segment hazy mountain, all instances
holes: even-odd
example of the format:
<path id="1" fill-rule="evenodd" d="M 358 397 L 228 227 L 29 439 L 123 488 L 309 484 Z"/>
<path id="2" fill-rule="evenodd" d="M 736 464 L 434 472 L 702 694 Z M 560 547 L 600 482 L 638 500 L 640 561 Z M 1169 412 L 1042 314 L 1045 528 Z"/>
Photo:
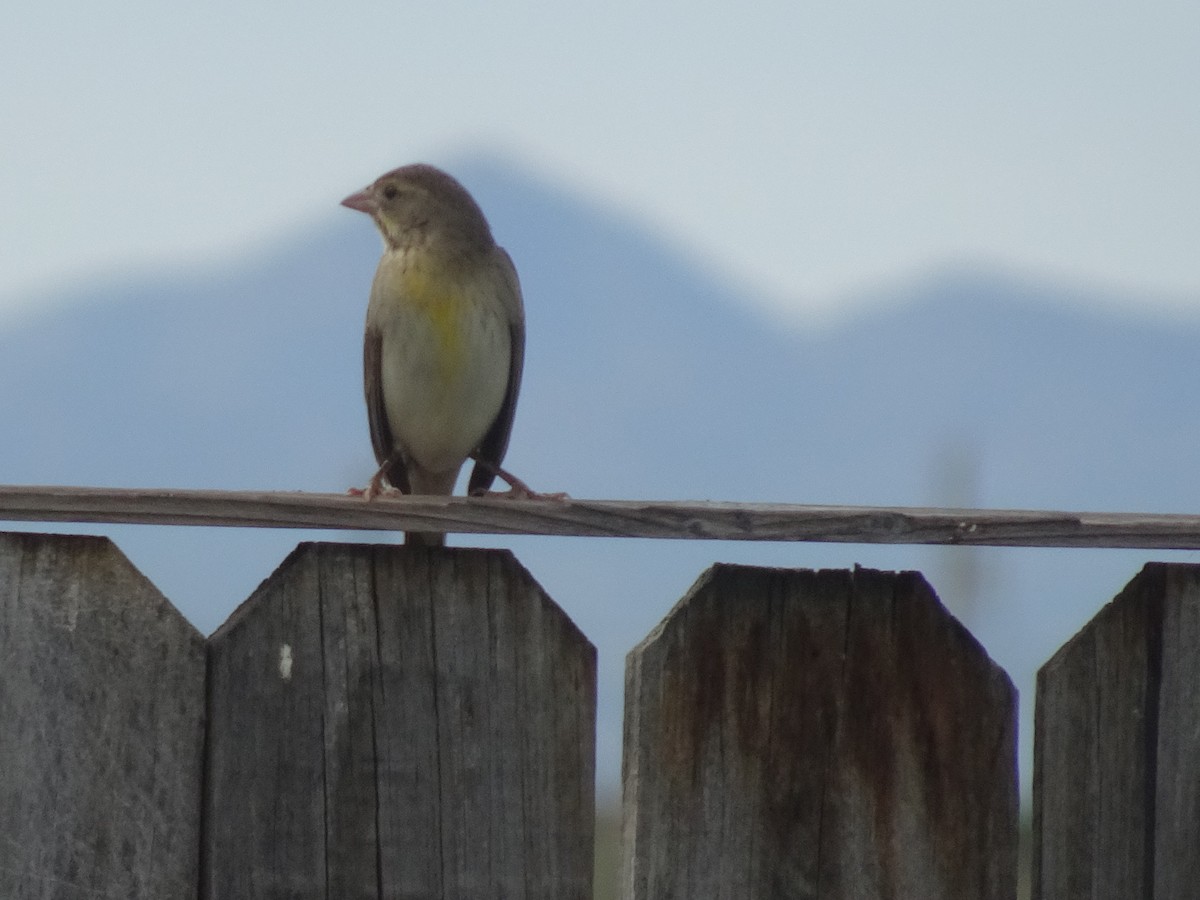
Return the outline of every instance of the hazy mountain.
<path id="1" fill-rule="evenodd" d="M 971 269 L 940 273 L 875 298 L 871 312 L 819 332 L 790 331 L 755 313 L 752 299 L 629 221 L 495 162 L 475 162 L 460 169 L 521 271 L 530 325 L 526 378 L 508 463 L 536 487 L 590 497 L 648 497 L 875 504 L 932 504 L 1177 511 L 1200 509 L 1200 481 L 1192 462 L 1200 437 L 1192 390 L 1200 364 L 1200 328 L 1114 315 L 1086 291 Z M 360 386 L 360 325 L 380 243 L 366 218 L 335 207 L 315 224 L 215 268 L 144 276 L 47 302 L 48 313 L 0 333 L 0 482 L 340 491 L 373 471 Z M 604 787 L 616 784 L 623 657 L 711 561 L 805 566 L 867 565 L 922 569 L 1024 689 L 1028 722 L 1032 671 L 1150 558 L 1195 558 L 1186 554 L 897 548 L 838 545 L 770 545 L 497 537 L 451 541 L 511 547 L 600 648 L 601 660 L 600 769 Z M 97 527 L 110 535 L 203 631 L 211 631 L 305 534 L 279 531 Z"/>

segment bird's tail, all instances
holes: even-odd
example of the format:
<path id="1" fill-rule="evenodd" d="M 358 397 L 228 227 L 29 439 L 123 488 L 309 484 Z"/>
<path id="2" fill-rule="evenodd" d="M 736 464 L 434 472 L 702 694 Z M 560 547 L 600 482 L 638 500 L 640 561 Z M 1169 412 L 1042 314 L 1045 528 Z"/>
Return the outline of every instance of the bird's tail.
<path id="1" fill-rule="evenodd" d="M 407 464 L 408 494 L 421 495 L 450 496 L 453 492 L 458 474 L 458 467 L 442 472 L 429 471 L 410 460 Z M 445 533 L 431 532 L 406 532 L 405 544 L 409 546 L 434 547 L 444 547 L 446 543 Z"/>

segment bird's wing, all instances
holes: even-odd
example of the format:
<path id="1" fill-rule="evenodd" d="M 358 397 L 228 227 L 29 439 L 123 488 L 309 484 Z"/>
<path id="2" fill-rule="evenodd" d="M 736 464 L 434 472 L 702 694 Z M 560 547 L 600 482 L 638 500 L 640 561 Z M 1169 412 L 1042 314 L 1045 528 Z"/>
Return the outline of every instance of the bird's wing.
<path id="1" fill-rule="evenodd" d="M 383 390 L 382 367 L 382 333 L 376 325 L 367 323 L 364 341 L 364 378 L 365 396 L 371 441 L 377 461 L 381 467 L 387 464 L 385 475 L 391 485 L 405 493 L 410 493 L 410 486 L 405 462 L 397 450 L 387 419 Z"/>
<path id="2" fill-rule="evenodd" d="M 525 322 L 521 291 L 516 269 L 506 251 L 497 247 L 497 264 L 504 277 L 500 300 L 508 320 L 510 340 L 510 357 L 506 393 L 500 410 L 478 448 L 477 459 L 468 483 L 468 494 L 474 495 L 490 488 L 495 476 L 495 468 L 500 466 L 507 449 L 513 423 L 523 369 L 525 336 Z"/>

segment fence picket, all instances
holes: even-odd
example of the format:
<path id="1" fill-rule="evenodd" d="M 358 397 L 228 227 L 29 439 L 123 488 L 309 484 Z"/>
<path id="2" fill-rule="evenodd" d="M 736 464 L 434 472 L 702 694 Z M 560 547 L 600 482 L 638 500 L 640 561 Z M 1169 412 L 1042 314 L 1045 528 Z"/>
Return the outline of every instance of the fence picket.
<path id="1" fill-rule="evenodd" d="M 205 669 L 203 639 L 106 538 L 0 533 L 0 897 L 27 900 L 80 897 L 167 898 L 182 900 L 197 897 Z"/>
<path id="2" fill-rule="evenodd" d="M 914 573 L 776 570 L 719 565 L 709 571 L 627 660 L 624 782 L 625 900 L 735 896 L 749 898 L 1004 898 L 1015 896 L 1017 813 L 1014 691 L 1007 677 L 939 603 L 922 578 Z"/>
<path id="3" fill-rule="evenodd" d="M 210 722 L 204 853 L 205 898 L 274 897 L 590 898 L 592 874 L 595 686 L 595 650 L 507 551 L 431 550 L 375 545 L 303 544 L 210 640 Z"/>
<path id="4" fill-rule="evenodd" d="M 1039 671 L 1035 719 L 1034 778 L 1033 897 L 1048 898 L 1084 896 L 1098 900 L 1182 900 L 1195 897 L 1200 878 L 1200 633 L 1200 565 L 1150 563 Z"/>

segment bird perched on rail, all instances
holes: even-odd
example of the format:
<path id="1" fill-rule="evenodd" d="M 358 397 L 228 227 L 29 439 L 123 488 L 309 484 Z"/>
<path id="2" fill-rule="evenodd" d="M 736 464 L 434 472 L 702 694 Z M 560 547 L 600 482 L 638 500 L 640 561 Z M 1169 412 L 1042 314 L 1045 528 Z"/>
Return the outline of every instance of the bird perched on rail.
<path id="1" fill-rule="evenodd" d="M 364 346 L 365 393 L 371 439 L 379 468 L 365 492 L 369 501 L 385 489 L 383 482 L 406 494 L 451 495 L 463 463 L 470 458 L 476 461 L 468 482 L 469 495 L 485 494 L 497 475 L 512 485 L 512 494 L 531 494 L 524 484 L 500 468 L 509 441 L 522 373 L 525 332 L 523 305 L 517 273 L 508 253 L 495 242 L 481 209 L 460 182 L 435 167 L 418 163 L 393 170 L 341 203 L 371 216 L 383 237 L 384 248 L 370 292 Z M 435 546 L 445 543 L 443 534 L 408 532 L 407 542 Z"/>

